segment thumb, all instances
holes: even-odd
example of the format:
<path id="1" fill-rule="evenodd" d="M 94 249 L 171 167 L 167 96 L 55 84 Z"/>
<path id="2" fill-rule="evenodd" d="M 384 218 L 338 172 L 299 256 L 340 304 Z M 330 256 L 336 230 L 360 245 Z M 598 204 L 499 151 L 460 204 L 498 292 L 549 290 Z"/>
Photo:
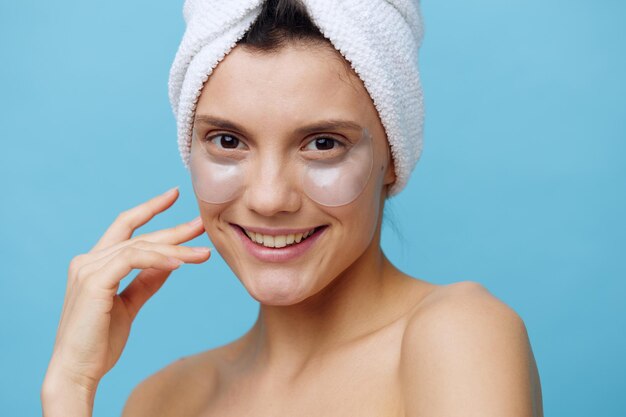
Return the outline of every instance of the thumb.
<path id="1" fill-rule="evenodd" d="M 132 322 L 146 301 L 158 291 L 173 271 L 171 270 L 160 270 L 152 268 L 147 268 L 139 273 L 133 280 L 119 295 L 128 310 Z"/>

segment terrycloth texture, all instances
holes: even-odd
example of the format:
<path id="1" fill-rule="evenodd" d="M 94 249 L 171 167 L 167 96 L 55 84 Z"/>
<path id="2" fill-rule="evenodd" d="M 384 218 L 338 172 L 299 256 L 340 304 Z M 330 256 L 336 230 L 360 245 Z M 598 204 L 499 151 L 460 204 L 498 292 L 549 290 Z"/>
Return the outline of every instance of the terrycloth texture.
<path id="1" fill-rule="evenodd" d="M 389 190 L 389 196 L 395 195 L 403 189 L 421 154 L 424 116 L 422 91 L 418 66 L 418 52 L 424 34 L 418 0 L 303 0 L 314 22 L 324 35 L 347 60 L 363 82 L 374 103 L 386 132 L 396 170 L 396 181 Z M 205 81 L 216 66 L 244 35 L 261 11 L 262 0 L 186 0 L 182 10 L 187 27 L 170 71 L 169 84 L 169 97 L 177 122 L 179 150 L 185 167 L 189 169 L 192 124 L 198 98 Z"/>

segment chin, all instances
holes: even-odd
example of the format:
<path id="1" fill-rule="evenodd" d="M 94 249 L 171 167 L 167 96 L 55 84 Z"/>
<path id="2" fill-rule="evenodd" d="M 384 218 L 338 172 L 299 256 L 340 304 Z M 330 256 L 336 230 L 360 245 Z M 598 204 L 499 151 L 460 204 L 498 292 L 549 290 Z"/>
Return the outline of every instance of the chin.
<path id="1" fill-rule="evenodd" d="M 239 278 L 250 295 L 256 300 L 262 304 L 269 305 L 283 306 L 297 304 L 312 295 L 313 291 L 311 287 L 311 282 L 306 275 L 295 271 L 283 271 L 274 269 L 270 269 L 262 272 L 256 271 L 253 273 Z"/>

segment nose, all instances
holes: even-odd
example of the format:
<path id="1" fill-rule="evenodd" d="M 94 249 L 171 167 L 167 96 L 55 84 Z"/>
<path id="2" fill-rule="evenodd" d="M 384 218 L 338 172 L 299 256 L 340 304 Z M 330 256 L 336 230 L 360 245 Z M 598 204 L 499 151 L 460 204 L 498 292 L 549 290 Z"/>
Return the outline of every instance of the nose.
<path id="1" fill-rule="evenodd" d="M 295 170 L 295 166 L 289 165 L 286 161 L 275 155 L 271 155 L 264 158 L 260 158 L 258 162 L 248 174 L 247 186 L 244 192 L 244 202 L 249 209 L 263 216 L 270 217 L 280 213 L 288 213 L 298 211 L 301 205 L 300 187 L 297 181 L 301 178 Z"/>

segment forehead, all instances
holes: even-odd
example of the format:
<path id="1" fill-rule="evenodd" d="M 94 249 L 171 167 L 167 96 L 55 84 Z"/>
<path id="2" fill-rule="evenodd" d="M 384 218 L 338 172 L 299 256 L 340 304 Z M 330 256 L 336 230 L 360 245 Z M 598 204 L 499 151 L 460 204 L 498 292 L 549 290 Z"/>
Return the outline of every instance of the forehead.
<path id="1" fill-rule="evenodd" d="M 376 111 L 362 82 L 338 53 L 329 46 L 311 46 L 307 47 L 291 45 L 285 47 L 274 53 L 261 53 L 248 51 L 242 46 L 235 47 L 217 66 L 206 82 L 198 103 L 196 113 L 207 113 L 236 119 L 245 124 L 255 123 L 261 124 L 279 121 L 283 123 L 302 123 L 313 118 L 336 118 L 342 116 L 358 119 L 365 122 L 376 116 Z"/>

